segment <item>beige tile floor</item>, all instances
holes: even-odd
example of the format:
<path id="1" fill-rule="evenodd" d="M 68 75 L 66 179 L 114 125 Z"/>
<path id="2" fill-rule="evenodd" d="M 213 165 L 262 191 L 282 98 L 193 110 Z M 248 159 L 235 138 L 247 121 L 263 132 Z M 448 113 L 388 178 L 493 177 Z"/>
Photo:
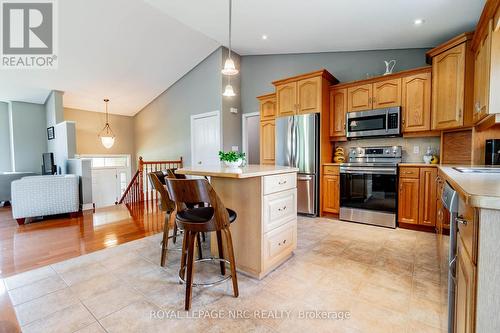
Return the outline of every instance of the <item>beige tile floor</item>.
<path id="1" fill-rule="evenodd" d="M 177 276 L 180 252 L 170 251 L 168 269 L 158 267 L 160 234 L 55 264 L 7 278 L 3 282 L 8 290 L 23 332 L 276 332 L 422 332 L 446 332 L 446 275 L 441 272 L 440 246 L 447 246 L 446 236 L 441 242 L 435 234 L 399 229 L 394 230 L 319 218 L 299 218 L 298 246 L 293 257 L 263 280 L 259 282 L 239 274 L 240 298 L 233 298 L 230 282 L 211 288 L 194 288 L 192 311 L 183 312 L 184 286 L 178 285 Z M 194 277 L 198 279 L 217 278 L 217 265 L 200 264 Z M 330 319 L 300 317 L 306 312 L 312 316 L 329 315 Z M 237 314 L 241 316 L 237 319 L 228 317 Z"/>

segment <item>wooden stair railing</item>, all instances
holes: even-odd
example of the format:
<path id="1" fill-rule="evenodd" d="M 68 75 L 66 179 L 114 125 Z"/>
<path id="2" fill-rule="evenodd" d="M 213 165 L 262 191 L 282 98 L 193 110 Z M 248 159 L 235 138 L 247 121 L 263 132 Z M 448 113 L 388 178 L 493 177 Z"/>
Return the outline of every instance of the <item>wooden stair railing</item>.
<path id="1" fill-rule="evenodd" d="M 123 194 L 118 203 L 120 204 L 124 203 L 127 204 L 141 202 L 152 202 L 157 200 L 158 196 L 157 192 L 153 188 L 150 183 L 147 176 L 151 172 L 175 168 L 182 168 L 183 164 L 183 160 L 181 156 L 179 160 L 151 161 L 144 161 L 142 157 L 139 156 L 138 169 L 132 178 L 129 184 Z"/>

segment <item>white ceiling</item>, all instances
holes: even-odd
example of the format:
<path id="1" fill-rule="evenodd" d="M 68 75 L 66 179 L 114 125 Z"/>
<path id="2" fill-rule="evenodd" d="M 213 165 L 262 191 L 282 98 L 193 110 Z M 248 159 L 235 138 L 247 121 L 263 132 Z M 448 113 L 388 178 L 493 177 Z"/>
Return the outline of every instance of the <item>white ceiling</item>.
<path id="1" fill-rule="evenodd" d="M 59 65 L 57 70 L 0 70 L 0 100 L 44 103 L 50 91 L 54 89 L 64 91 L 64 106 L 93 111 L 104 111 L 104 97 L 110 97 L 110 113 L 129 115 L 134 115 L 213 51 L 221 45 L 216 41 L 184 25 L 141 0 L 59 0 Z"/>
<path id="2" fill-rule="evenodd" d="M 233 0 L 233 49 L 243 55 L 315 52 L 432 47 L 459 33 L 466 31 L 473 30 L 486 0 Z M 228 0 L 145 0 L 171 16 L 227 46 Z M 418 18 L 424 19 L 425 23 L 418 27 L 413 25 L 413 21 Z M 268 35 L 267 41 L 260 38 L 264 34 Z"/>
<path id="3" fill-rule="evenodd" d="M 103 98 L 110 97 L 110 113 L 129 115 L 135 114 L 222 44 L 227 45 L 228 0 L 66 0 L 59 2 L 59 68 L 55 70 L 0 70 L 0 100 L 8 101 L 12 100 L 43 103 L 51 89 L 64 91 L 64 105 L 68 107 L 103 112 Z M 243 55 L 404 48 L 431 47 L 461 32 L 473 30 L 486 0 L 250 0 L 233 0 L 233 49 Z M 423 18 L 426 23 L 417 27 L 412 24 L 415 18 Z M 267 40 L 260 39 L 263 34 L 270 36 Z"/>

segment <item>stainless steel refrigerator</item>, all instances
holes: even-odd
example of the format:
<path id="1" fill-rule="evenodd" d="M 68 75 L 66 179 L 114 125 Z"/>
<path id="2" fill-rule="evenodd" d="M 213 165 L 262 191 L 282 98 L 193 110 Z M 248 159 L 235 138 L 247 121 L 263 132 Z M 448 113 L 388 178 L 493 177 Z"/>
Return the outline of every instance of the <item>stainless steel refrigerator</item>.
<path id="1" fill-rule="evenodd" d="M 317 215 L 318 211 L 318 192 L 319 170 L 319 114 L 315 113 L 305 115 L 276 118 L 276 165 L 291 166 L 299 168 L 297 179 L 298 203 L 298 212 L 304 214 L 313 215 Z"/>

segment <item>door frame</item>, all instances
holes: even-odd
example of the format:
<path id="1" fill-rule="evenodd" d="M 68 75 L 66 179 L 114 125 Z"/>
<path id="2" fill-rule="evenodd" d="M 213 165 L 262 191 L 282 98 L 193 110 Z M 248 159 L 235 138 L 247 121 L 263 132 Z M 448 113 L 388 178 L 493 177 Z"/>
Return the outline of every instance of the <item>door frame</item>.
<path id="1" fill-rule="evenodd" d="M 246 139 L 247 126 L 246 125 L 246 120 L 249 118 L 257 116 L 260 118 L 260 112 L 254 112 L 250 113 L 243 113 L 242 116 L 242 152 L 245 153 L 246 156 L 248 152 L 248 143 Z M 260 143 L 260 139 L 259 137 L 259 141 Z"/>
<path id="2" fill-rule="evenodd" d="M 193 135 L 194 131 L 193 130 L 194 120 L 198 119 L 211 117 L 216 116 L 218 119 L 217 123 L 218 123 L 219 136 L 220 140 L 219 145 L 219 150 L 222 150 L 223 144 L 222 120 L 220 113 L 220 110 L 214 110 L 216 111 L 212 111 L 193 115 L 190 116 L 190 133 L 191 161 L 191 165 L 194 166 L 194 139 Z"/>

